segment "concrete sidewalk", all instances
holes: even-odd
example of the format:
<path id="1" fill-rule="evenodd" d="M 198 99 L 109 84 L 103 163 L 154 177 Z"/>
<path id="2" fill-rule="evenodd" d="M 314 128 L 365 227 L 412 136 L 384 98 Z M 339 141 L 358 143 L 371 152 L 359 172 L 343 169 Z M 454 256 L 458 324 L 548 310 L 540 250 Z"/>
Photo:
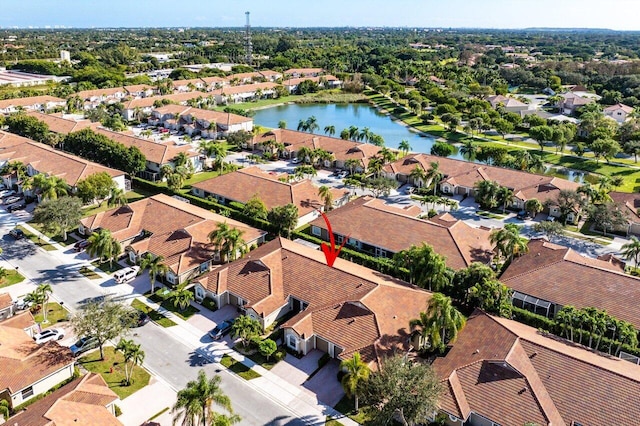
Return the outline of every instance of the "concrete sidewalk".
<path id="1" fill-rule="evenodd" d="M 165 412 L 152 420 L 164 426 L 170 426 L 172 423 L 172 417 L 170 413 L 170 409 L 176 401 L 176 392 L 166 383 L 162 379 L 152 376 L 151 383 L 125 399 L 116 404 L 121 408 L 123 414 L 117 418 L 126 426 L 139 426 L 158 413 L 168 408 Z"/>

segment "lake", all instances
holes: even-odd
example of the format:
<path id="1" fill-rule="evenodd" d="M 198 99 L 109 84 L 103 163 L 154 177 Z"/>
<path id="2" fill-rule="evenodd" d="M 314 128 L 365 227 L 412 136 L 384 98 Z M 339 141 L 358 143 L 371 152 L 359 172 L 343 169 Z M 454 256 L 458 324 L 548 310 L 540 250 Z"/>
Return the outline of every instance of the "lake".
<path id="1" fill-rule="evenodd" d="M 319 127 L 318 134 L 324 134 L 323 129 L 327 126 L 334 125 L 336 130 L 335 137 L 339 137 L 340 131 L 351 126 L 355 126 L 361 129 L 368 127 L 370 131 L 383 137 L 385 141 L 385 146 L 392 148 L 397 148 L 401 140 L 408 140 L 414 152 L 430 153 L 430 149 L 434 142 L 434 138 L 420 135 L 409 130 L 409 128 L 394 121 L 388 116 L 379 112 L 373 107 L 366 104 L 289 104 L 255 111 L 254 122 L 265 127 L 276 128 L 281 120 L 285 120 L 289 129 L 296 130 L 300 120 L 304 120 L 315 115 Z M 457 153 L 449 158 L 463 159 L 461 155 Z"/>

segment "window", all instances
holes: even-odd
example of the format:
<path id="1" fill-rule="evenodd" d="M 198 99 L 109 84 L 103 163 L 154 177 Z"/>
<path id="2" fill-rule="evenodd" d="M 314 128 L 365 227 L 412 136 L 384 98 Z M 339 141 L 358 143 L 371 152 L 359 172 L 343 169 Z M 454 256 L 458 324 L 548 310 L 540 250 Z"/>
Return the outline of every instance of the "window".
<path id="1" fill-rule="evenodd" d="M 297 350 L 297 340 L 295 336 L 293 335 L 289 335 L 287 341 L 287 345 L 291 348 Z"/>
<path id="2" fill-rule="evenodd" d="M 337 244 L 342 244 L 342 243 L 344 239 L 345 238 L 341 235 L 335 234 L 335 240 Z"/>
<path id="3" fill-rule="evenodd" d="M 22 399 L 25 399 L 30 397 L 34 395 L 33 388 L 32 386 L 22 390 L 21 395 L 22 393 Z"/>
<path id="4" fill-rule="evenodd" d="M 377 257 L 387 257 L 387 253 L 386 250 L 376 247 L 375 249 L 375 253 Z"/>
<path id="5" fill-rule="evenodd" d="M 316 226 L 312 226 L 312 234 L 318 236 L 322 235 L 321 234 L 321 230 L 320 228 Z"/>
<path id="6" fill-rule="evenodd" d="M 202 273 L 208 270 L 209 264 L 208 262 L 205 262 L 200 265 L 200 272 Z"/>

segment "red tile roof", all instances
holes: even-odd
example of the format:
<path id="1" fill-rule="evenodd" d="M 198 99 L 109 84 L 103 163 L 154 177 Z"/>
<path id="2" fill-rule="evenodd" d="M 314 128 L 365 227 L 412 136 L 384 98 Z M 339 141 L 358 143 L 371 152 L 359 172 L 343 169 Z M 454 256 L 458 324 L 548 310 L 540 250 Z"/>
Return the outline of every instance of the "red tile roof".
<path id="1" fill-rule="evenodd" d="M 462 221 L 453 219 L 450 215 L 430 220 L 423 220 L 412 217 L 401 209 L 385 205 L 383 201 L 368 197 L 361 197 L 340 208 L 327 213 L 334 233 L 350 237 L 365 243 L 373 245 L 394 253 L 425 243 L 433 247 L 435 251 L 445 257 L 447 265 L 455 269 L 463 269 L 473 262 L 487 263 L 491 260 L 493 247 L 489 240 L 491 230 L 484 228 L 475 228 Z M 311 226 L 316 226 L 326 230 L 326 225 L 322 217 L 311 222 Z"/>
<path id="2" fill-rule="evenodd" d="M 472 411 L 504 426 L 518 426 L 531 421 L 541 425 L 570 425 L 574 422 L 587 425 L 634 424 L 640 413 L 640 406 L 634 402 L 640 389 L 640 366 L 615 358 L 594 353 L 582 347 L 553 336 L 539 333 L 536 329 L 507 319 L 491 317 L 477 310 L 469 319 L 452 348 L 444 358 L 437 358 L 433 365 L 446 388 L 439 401 L 440 408 L 466 421 Z"/>
<path id="3" fill-rule="evenodd" d="M 245 258 L 217 268 L 200 277 L 199 282 L 210 291 L 219 294 L 227 291 L 243 298 L 247 303 L 246 307 L 254 309 L 260 315 L 266 316 L 287 303 L 290 296 L 308 303 L 308 307 L 283 325 L 307 337 L 313 334 L 336 343 L 343 349 L 339 357 L 347 358 L 355 351 L 360 351 L 367 362 L 375 362 L 380 357 L 400 348 L 406 351 L 409 334 L 409 321 L 425 309 L 431 294 L 388 276 L 338 258 L 333 268 L 327 266 L 323 253 L 280 237 L 247 254 Z"/>
<path id="4" fill-rule="evenodd" d="M 606 310 L 609 314 L 633 324 L 636 328 L 640 328 L 640 306 L 637 302 L 640 298 L 640 279 L 623 273 L 619 263 L 585 257 L 568 248 L 548 242 L 542 239 L 530 240 L 528 253 L 513 260 L 500 278 L 501 282 L 518 292 L 561 305 L 572 305 L 578 307 L 593 307 Z"/>
<path id="5" fill-rule="evenodd" d="M 91 126 L 91 122 L 87 120 L 78 121 L 65 119 L 64 118 L 49 114 L 45 114 L 37 111 L 30 111 L 26 114 L 44 122 L 48 126 L 50 131 L 65 135 L 72 132 L 81 130 L 82 129 Z"/>
<path id="6" fill-rule="evenodd" d="M 66 100 L 56 97 L 45 95 L 41 96 L 38 96 L 22 98 L 15 98 L 3 100 L 0 100 L 0 109 L 4 109 L 12 106 L 16 107 L 20 106 L 24 107 L 28 107 L 34 105 L 41 105 L 49 103 L 57 103 L 64 104 Z"/>

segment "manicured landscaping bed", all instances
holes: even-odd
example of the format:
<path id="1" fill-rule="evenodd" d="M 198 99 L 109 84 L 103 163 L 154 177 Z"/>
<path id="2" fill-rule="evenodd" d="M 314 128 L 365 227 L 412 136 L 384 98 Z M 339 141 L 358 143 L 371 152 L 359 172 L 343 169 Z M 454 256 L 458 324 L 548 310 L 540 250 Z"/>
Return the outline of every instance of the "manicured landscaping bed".
<path id="1" fill-rule="evenodd" d="M 162 315 L 148 306 L 142 302 L 138 300 L 133 300 L 131 304 L 133 308 L 148 314 L 151 320 L 165 328 L 177 325 L 176 323 Z"/>
<path id="2" fill-rule="evenodd" d="M 79 272 L 84 276 L 89 279 L 100 279 L 100 275 L 91 269 L 85 266 L 84 266 L 80 268 Z"/>
<path id="3" fill-rule="evenodd" d="M 261 377 L 261 375 L 243 364 L 239 362 L 227 355 L 223 355 L 223 357 L 220 362 L 224 366 L 230 370 L 246 380 L 250 380 L 256 378 Z"/>
<path id="4" fill-rule="evenodd" d="M 58 322 L 68 321 L 69 312 L 62 306 L 56 302 L 49 302 L 46 304 L 47 312 L 47 323 L 42 323 L 44 319 L 43 310 L 41 309 L 38 313 L 34 314 L 34 319 L 36 323 L 41 323 L 41 326 L 42 329 L 51 327 L 56 326 Z"/>
<path id="5" fill-rule="evenodd" d="M 55 247 L 52 245 L 47 243 L 38 236 L 34 234 L 22 226 L 17 226 L 18 229 L 22 230 L 26 238 L 30 240 L 36 245 L 44 249 L 44 250 L 51 251 L 55 250 Z"/>
<path id="6" fill-rule="evenodd" d="M 80 359 L 78 363 L 87 370 L 101 375 L 110 389 L 114 391 L 122 400 L 149 384 L 150 375 L 146 370 L 139 366 L 135 366 L 131 379 L 131 385 L 127 386 L 123 386 L 125 375 L 124 359 L 122 353 L 115 351 L 113 347 L 104 347 L 104 360 L 100 360 L 100 351 L 96 350 Z"/>
<path id="7" fill-rule="evenodd" d="M 1 280 L 0 281 L 0 288 L 7 287 L 21 282 L 26 278 L 23 276 L 15 270 L 6 270 L 7 274 L 8 275 Z"/>
<path id="8" fill-rule="evenodd" d="M 369 415 L 367 407 L 360 406 L 358 414 L 354 412 L 354 400 L 350 398 L 345 395 L 334 407 L 335 410 L 346 415 L 350 418 L 358 423 L 363 424 L 367 424 L 371 420 L 371 416 Z"/>
<path id="9" fill-rule="evenodd" d="M 165 300 L 156 294 L 148 292 L 144 295 L 154 302 L 158 303 L 164 308 L 181 318 L 181 319 L 186 320 L 200 311 L 198 309 L 190 305 L 185 309 L 181 310 L 173 305 L 173 303 L 169 300 Z"/>
<path id="10" fill-rule="evenodd" d="M 96 260 L 90 264 L 92 264 L 92 265 L 106 273 L 109 274 L 113 273 L 124 268 L 117 262 L 108 262 L 110 261 L 102 262 L 98 261 L 100 260 Z"/>

